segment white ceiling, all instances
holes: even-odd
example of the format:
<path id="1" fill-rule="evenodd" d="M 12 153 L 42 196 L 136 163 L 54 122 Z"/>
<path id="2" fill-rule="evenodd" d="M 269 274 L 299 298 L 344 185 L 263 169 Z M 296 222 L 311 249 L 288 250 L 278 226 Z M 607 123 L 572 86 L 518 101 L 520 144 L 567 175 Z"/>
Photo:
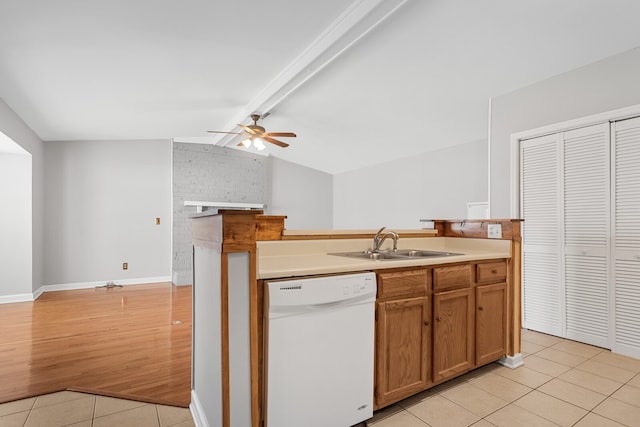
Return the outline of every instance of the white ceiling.
<path id="1" fill-rule="evenodd" d="M 265 151 L 280 158 L 331 173 L 339 173 L 449 146 L 487 138 L 488 99 L 640 45 L 639 0 L 543 0 L 529 1 L 497 0 L 310 0 L 233 0 L 115 0 L 96 2 L 81 0 L 0 0 L 0 96 L 44 140 L 169 139 L 181 141 L 206 141 L 235 146 L 236 142 L 214 137 L 205 130 L 233 130 L 234 123 L 249 123 L 248 114 L 253 111 L 272 113 L 261 124 L 271 131 L 295 131 L 298 135 L 287 149 L 272 147 Z"/>

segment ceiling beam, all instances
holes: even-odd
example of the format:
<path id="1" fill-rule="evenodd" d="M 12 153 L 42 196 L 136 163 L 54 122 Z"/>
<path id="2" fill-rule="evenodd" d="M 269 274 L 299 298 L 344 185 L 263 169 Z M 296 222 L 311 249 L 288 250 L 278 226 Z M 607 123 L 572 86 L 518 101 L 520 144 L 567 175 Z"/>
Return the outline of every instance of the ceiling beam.
<path id="1" fill-rule="evenodd" d="M 263 114 L 269 112 L 298 88 L 374 29 L 410 0 L 356 0 L 333 22 L 296 58 L 288 65 L 227 123 L 221 130 L 236 133 L 239 129 L 236 124 L 245 122 L 251 113 L 258 112 Z M 237 135 L 214 134 L 210 137 L 194 138 L 174 138 L 175 142 L 207 143 L 216 145 L 225 146 L 238 137 Z"/>

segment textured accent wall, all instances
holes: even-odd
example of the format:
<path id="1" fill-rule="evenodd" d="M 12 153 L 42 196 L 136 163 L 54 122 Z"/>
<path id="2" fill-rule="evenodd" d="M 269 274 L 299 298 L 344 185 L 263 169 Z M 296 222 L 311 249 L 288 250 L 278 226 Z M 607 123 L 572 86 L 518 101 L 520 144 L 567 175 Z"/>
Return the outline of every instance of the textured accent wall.
<path id="1" fill-rule="evenodd" d="M 184 206 L 184 200 L 253 203 L 262 203 L 266 205 L 269 198 L 270 176 L 268 157 L 233 149 L 204 144 L 173 143 L 173 221 L 172 254 L 172 282 L 178 285 L 192 284 L 192 256 L 191 217 L 197 210 L 192 206 Z"/>

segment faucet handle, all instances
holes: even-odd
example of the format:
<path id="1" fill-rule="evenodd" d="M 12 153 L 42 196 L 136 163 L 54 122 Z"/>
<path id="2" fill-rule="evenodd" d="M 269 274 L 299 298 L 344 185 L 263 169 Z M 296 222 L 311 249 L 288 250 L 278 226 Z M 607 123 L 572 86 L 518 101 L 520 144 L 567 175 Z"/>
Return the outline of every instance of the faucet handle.
<path id="1" fill-rule="evenodd" d="M 382 227 L 377 231 L 376 235 L 379 235 L 382 231 L 386 229 L 386 227 L 384 226 Z"/>

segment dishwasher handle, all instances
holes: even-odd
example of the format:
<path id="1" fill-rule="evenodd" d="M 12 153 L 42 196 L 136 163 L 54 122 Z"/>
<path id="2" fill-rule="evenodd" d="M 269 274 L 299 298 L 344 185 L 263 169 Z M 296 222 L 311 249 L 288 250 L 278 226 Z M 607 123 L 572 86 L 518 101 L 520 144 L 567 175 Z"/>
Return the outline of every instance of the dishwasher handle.
<path id="1" fill-rule="evenodd" d="M 314 304 L 307 304 L 293 305 L 289 304 L 285 305 L 273 305 L 269 307 L 268 312 L 269 318 L 273 318 L 288 317 L 293 315 L 338 309 L 344 307 L 375 303 L 375 295 L 373 296 L 365 294 L 366 295 L 351 296 L 351 297 L 329 302 Z"/>

